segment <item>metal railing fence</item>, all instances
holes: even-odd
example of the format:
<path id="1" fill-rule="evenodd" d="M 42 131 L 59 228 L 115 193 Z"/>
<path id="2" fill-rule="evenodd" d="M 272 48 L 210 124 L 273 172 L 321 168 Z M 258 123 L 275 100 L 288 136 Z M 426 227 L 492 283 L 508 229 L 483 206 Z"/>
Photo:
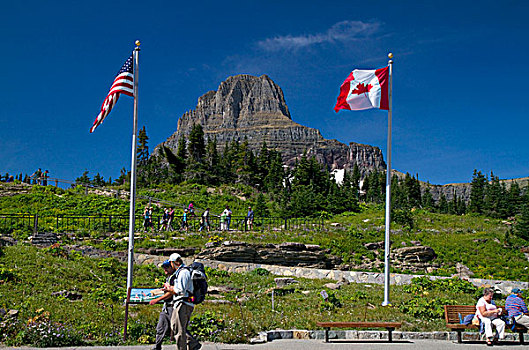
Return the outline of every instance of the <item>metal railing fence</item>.
<path id="1" fill-rule="evenodd" d="M 16 230 L 39 232 L 55 232 L 59 233 L 83 231 L 108 232 L 128 232 L 129 215 L 57 215 L 19 214 L 0 214 L 0 233 L 11 233 Z M 270 217 L 255 217 L 251 226 L 245 216 L 232 216 L 229 224 L 222 225 L 220 216 L 211 215 L 208 220 L 211 231 L 233 230 L 240 231 L 282 231 L 299 230 L 314 231 L 323 229 L 324 223 L 323 218 L 292 218 Z M 184 230 L 187 225 L 187 230 L 195 232 L 206 229 L 200 216 L 188 216 L 186 226 L 182 216 L 177 216 L 164 229 L 161 215 L 155 215 L 147 223 L 141 215 L 136 215 L 135 226 L 135 232 L 161 230 L 173 231 Z"/>

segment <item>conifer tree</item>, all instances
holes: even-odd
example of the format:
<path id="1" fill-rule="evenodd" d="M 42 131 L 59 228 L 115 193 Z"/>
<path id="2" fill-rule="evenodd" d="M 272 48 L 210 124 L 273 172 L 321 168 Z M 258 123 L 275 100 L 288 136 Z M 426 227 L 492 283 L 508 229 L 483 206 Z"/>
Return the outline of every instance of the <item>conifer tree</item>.
<path id="1" fill-rule="evenodd" d="M 528 188 L 522 206 L 520 212 L 516 219 L 516 223 L 514 227 L 514 231 L 518 237 L 522 238 L 529 241 L 529 190 Z"/>
<path id="2" fill-rule="evenodd" d="M 105 186 L 105 182 L 103 177 L 98 173 L 93 177 L 92 183 L 94 186 L 101 187 Z"/>
<path id="3" fill-rule="evenodd" d="M 147 163 L 149 158 L 148 139 L 149 139 L 146 132 L 145 126 L 143 126 L 139 131 L 138 136 L 137 157 L 137 162 L 139 167 L 145 166 Z"/>
<path id="4" fill-rule="evenodd" d="M 430 190 L 429 183 L 427 183 L 427 185 L 422 196 L 422 207 L 430 211 L 434 210 L 435 206 L 435 203 L 432 195 Z"/>
<path id="5" fill-rule="evenodd" d="M 185 162 L 187 158 L 187 146 L 186 148 L 187 142 L 186 137 L 182 135 L 179 139 L 178 142 L 177 148 L 177 152 L 176 156 L 180 158 L 181 160 Z"/>
<path id="6" fill-rule="evenodd" d="M 439 213 L 446 214 L 449 212 L 448 203 L 445 195 L 443 194 L 445 193 L 441 193 L 438 205 L 438 209 Z"/>
<path id="7" fill-rule="evenodd" d="M 188 151 L 190 159 L 193 162 L 198 163 L 202 162 L 205 156 L 206 150 L 204 138 L 204 132 L 201 124 L 193 124 L 191 131 L 189 135 Z"/>
<path id="8" fill-rule="evenodd" d="M 85 170 L 81 176 L 77 178 L 76 178 L 75 182 L 78 186 L 80 184 L 85 185 L 89 185 L 91 182 L 90 178 L 88 175 L 89 171 Z"/>
<path id="9" fill-rule="evenodd" d="M 484 212 L 485 202 L 484 204 L 485 191 L 487 184 L 487 180 L 485 176 L 481 172 L 474 169 L 473 178 L 472 177 L 471 188 L 470 201 L 469 210 L 474 213 L 482 214 Z"/>

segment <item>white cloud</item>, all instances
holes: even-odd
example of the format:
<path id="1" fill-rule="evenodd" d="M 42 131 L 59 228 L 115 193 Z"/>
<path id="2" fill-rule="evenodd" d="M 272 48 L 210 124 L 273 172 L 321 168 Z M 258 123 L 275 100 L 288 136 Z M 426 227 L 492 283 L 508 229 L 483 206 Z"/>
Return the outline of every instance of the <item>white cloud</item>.
<path id="1" fill-rule="evenodd" d="M 326 32 L 299 36 L 288 35 L 271 38 L 266 39 L 257 43 L 258 47 L 266 51 L 273 51 L 298 49 L 311 46 L 316 44 L 342 42 L 359 40 L 369 38 L 379 30 L 382 24 L 379 22 L 343 21 L 335 24 L 330 28 Z"/>

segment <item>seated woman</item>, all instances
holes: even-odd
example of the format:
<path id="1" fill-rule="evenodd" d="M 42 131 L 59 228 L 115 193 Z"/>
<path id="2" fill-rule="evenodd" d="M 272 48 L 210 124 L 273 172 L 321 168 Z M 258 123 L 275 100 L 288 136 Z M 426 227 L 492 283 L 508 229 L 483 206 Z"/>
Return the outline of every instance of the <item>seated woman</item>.
<path id="1" fill-rule="evenodd" d="M 483 323 L 487 340 L 487 345 L 492 345 L 492 342 L 498 339 L 504 339 L 505 323 L 499 317 L 502 312 L 502 308 L 497 308 L 492 299 L 493 299 L 494 290 L 491 288 L 485 288 L 483 293 L 483 297 L 479 299 L 476 305 L 476 313 L 481 321 Z M 493 339 L 492 325 L 494 325 L 496 329 L 497 334 Z"/>

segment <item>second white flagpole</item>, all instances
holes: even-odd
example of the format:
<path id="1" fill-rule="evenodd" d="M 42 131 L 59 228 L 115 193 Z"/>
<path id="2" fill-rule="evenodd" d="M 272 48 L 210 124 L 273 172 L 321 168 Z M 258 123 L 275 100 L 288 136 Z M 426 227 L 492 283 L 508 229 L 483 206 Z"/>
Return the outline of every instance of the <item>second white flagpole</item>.
<path id="1" fill-rule="evenodd" d="M 384 306 L 390 305 L 389 295 L 390 289 L 390 233 L 391 211 L 391 151 L 392 119 L 392 76 L 393 54 L 389 52 L 388 56 L 390 59 L 388 63 L 389 65 L 389 97 L 388 120 L 387 152 L 386 190 L 386 201 L 385 224 L 385 246 L 384 293 L 384 300 L 382 304 Z"/>
<path id="2" fill-rule="evenodd" d="M 131 173 L 130 184 L 130 198 L 129 221 L 129 233 L 128 256 L 127 283 L 127 292 L 132 288 L 133 276 L 134 248 L 135 218 L 136 188 L 136 181 L 137 135 L 138 84 L 139 70 L 139 59 L 140 43 L 138 40 L 135 42 L 136 46 L 134 50 L 134 102 L 133 123 L 132 146 Z"/>

